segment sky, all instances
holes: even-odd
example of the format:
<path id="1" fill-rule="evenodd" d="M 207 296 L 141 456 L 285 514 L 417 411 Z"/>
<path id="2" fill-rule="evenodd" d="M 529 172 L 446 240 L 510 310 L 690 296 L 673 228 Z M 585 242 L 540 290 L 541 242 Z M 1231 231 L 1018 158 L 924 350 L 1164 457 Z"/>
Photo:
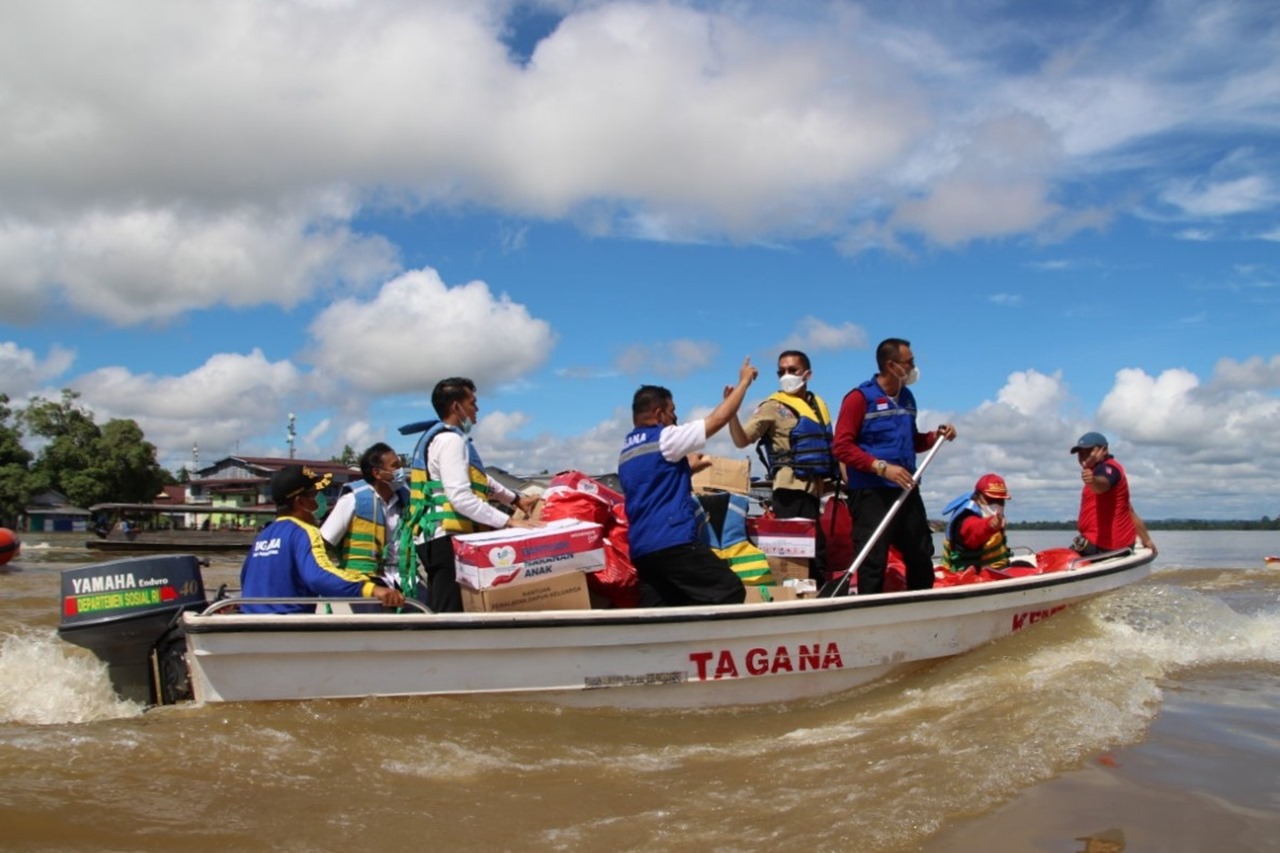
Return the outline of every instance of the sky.
<path id="1" fill-rule="evenodd" d="M 910 339 L 921 374 L 915 390 L 922 428 L 953 422 L 959 437 L 936 454 L 921 485 L 931 516 L 988 470 L 1008 479 L 1011 520 L 1073 519 L 1081 483 L 1069 448 L 1084 431 L 1101 430 L 1130 475 L 1136 509 L 1146 518 L 1275 518 L 1280 467 L 1280 10 L 1274 0 L 1131 2 L 662 2 L 462 0 L 7 0 L 0 8 L 0 390 L 16 404 L 72 388 L 97 419 L 134 418 L 171 471 L 236 455 L 288 455 L 291 412 L 296 456 L 326 459 L 382 439 L 409 453 L 398 426 L 431 417 L 430 390 L 443 376 L 471 376 L 480 391 L 475 443 L 486 463 L 519 475 L 568 469 L 612 473 L 640 384 L 670 387 L 682 421 L 710 412 L 746 357 L 761 369 L 742 416 L 776 388 L 776 355 L 791 347 L 810 354 L 813 389 L 832 406 L 875 371 L 874 346 L 887 336 Z M 723 432 L 709 452 L 743 459 Z"/>

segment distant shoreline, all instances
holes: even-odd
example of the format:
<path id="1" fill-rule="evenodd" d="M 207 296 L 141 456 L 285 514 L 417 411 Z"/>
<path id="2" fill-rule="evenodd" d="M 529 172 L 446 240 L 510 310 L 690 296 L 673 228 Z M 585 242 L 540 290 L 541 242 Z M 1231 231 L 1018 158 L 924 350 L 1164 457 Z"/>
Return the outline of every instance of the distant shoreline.
<path id="1" fill-rule="evenodd" d="M 1171 519 L 1145 520 L 1149 530 L 1280 530 L 1280 519 L 1264 518 L 1260 520 L 1216 520 L 1194 519 Z M 1045 521 L 1011 522 L 1006 526 L 1010 530 L 1076 530 L 1076 520 L 1065 521 Z"/>

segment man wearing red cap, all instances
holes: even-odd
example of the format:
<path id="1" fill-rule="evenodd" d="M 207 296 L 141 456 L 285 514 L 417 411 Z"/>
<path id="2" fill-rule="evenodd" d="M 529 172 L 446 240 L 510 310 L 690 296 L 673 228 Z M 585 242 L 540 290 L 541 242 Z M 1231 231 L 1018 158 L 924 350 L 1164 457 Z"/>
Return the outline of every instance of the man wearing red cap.
<path id="1" fill-rule="evenodd" d="M 1004 505 L 1010 496 L 1005 481 L 993 472 L 979 477 L 972 495 L 953 501 L 943 513 L 955 513 L 948 525 L 943 548 L 943 565 L 951 571 L 958 572 L 971 567 L 1005 568 L 1010 562 L 1010 552 L 1005 533 Z"/>
<path id="2" fill-rule="evenodd" d="M 1076 455 L 1080 466 L 1083 485 L 1078 522 L 1079 535 L 1071 546 L 1081 555 L 1088 556 L 1132 547 L 1137 539 L 1141 539 L 1142 545 L 1154 553 L 1156 549 L 1144 523 L 1131 505 L 1128 481 L 1124 469 L 1108 451 L 1107 438 L 1098 432 L 1088 432 L 1080 438 L 1070 452 Z"/>

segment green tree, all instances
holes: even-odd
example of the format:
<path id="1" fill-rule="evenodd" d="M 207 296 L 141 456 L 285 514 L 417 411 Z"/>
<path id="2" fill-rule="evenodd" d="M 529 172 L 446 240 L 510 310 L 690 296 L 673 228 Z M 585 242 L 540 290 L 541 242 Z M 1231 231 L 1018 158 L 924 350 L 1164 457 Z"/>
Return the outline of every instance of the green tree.
<path id="1" fill-rule="evenodd" d="M 156 447 L 146 440 L 140 426 L 131 419 L 112 419 L 102 427 L 100 436 L 95 445 L 95 459 L 89 472 L 102 486 L 100 501 L 152 502 L 165 482 L 164 473 L 156 458 Z"/>
<path id="2" fill-rule="evenodd" d="M 139 426 L 131 419 L 113 419 L 101 428 L 94 422 L 92 413 L 77 404 L 78 393 L 65 388 L 59 402 L 35 398 L 21 416 L 31 433 L 47 439 L 34 467 L 36 482 L 58 489 L 75 505 L 85 508 L 99 502 L 151 502 L 164 481 L 153 444 L 146 441 Z"/>
<path id="3" fill-rule="evenodd" d="M 358 456 L 355 450 L 349 445 L 344 445 L 341 455 L 336 457 L 331 457 L 330 461 L 337 462 L 347 466 L 355 466 L 358 461 Z"/>
<path id="4" fill-rule="evenodd" d="M 9 400 L 7 395 L 0 393 L 0 524 L 15 525 L 16 520 L 29 503 L 33 487 L 33 479 L 29 467 L 33 456 L 21 443 L 22 433 L 18 426 L 9 420 L 14 413 L 8 406 Z"/>

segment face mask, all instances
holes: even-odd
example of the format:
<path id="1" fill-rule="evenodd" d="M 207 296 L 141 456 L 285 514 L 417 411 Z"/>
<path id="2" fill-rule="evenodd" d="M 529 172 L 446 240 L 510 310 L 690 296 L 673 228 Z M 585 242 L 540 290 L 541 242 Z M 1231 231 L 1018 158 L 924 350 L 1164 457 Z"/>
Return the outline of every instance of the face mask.
<path id="1" fill-rule="evenodd" d="M 903 378 L 902 381 L 905 386 L 909 386 L 914 384 L 919 380 L 920 372 L 917 367 L 912 367 Z"/>
<path id="2" fill-rule="evenodd" d="M 469 435 L 474 426 L 474 423 L 470 417 L 465 417 L 465 415 L 459 424 L 460 431 L 465 435 Z"/>
<path id="3" fill-rule="evenodd" d="M 399 487 L 404 485 L 406 480 L 406 471 L 402 466 L 401 468 L 393 469 L 391 473 L 392 474 L 390 482 L 393 487 Z"/>
<path id="4" fill-rule="evenodd" d="M 997 504 L 984 504 L 984 517 L 1003 516 L 1004 510 L 1004 506 Z"/>
<path id="5" fill-rule="evenodd" d="M 794 394 L 804 387 L 806 381 L 802 376 L 788 373 L 779 377 L 779 385 L 782 392 L 790 394 Z"/>
<path id="6" fill-rule="evenodd" d="M 318 492 L 315 497 L 316 509 L 315 507 L 314 514 L 317 519 L 323 518 L 328 509 L 327 496 L 322 492 Z"/>

